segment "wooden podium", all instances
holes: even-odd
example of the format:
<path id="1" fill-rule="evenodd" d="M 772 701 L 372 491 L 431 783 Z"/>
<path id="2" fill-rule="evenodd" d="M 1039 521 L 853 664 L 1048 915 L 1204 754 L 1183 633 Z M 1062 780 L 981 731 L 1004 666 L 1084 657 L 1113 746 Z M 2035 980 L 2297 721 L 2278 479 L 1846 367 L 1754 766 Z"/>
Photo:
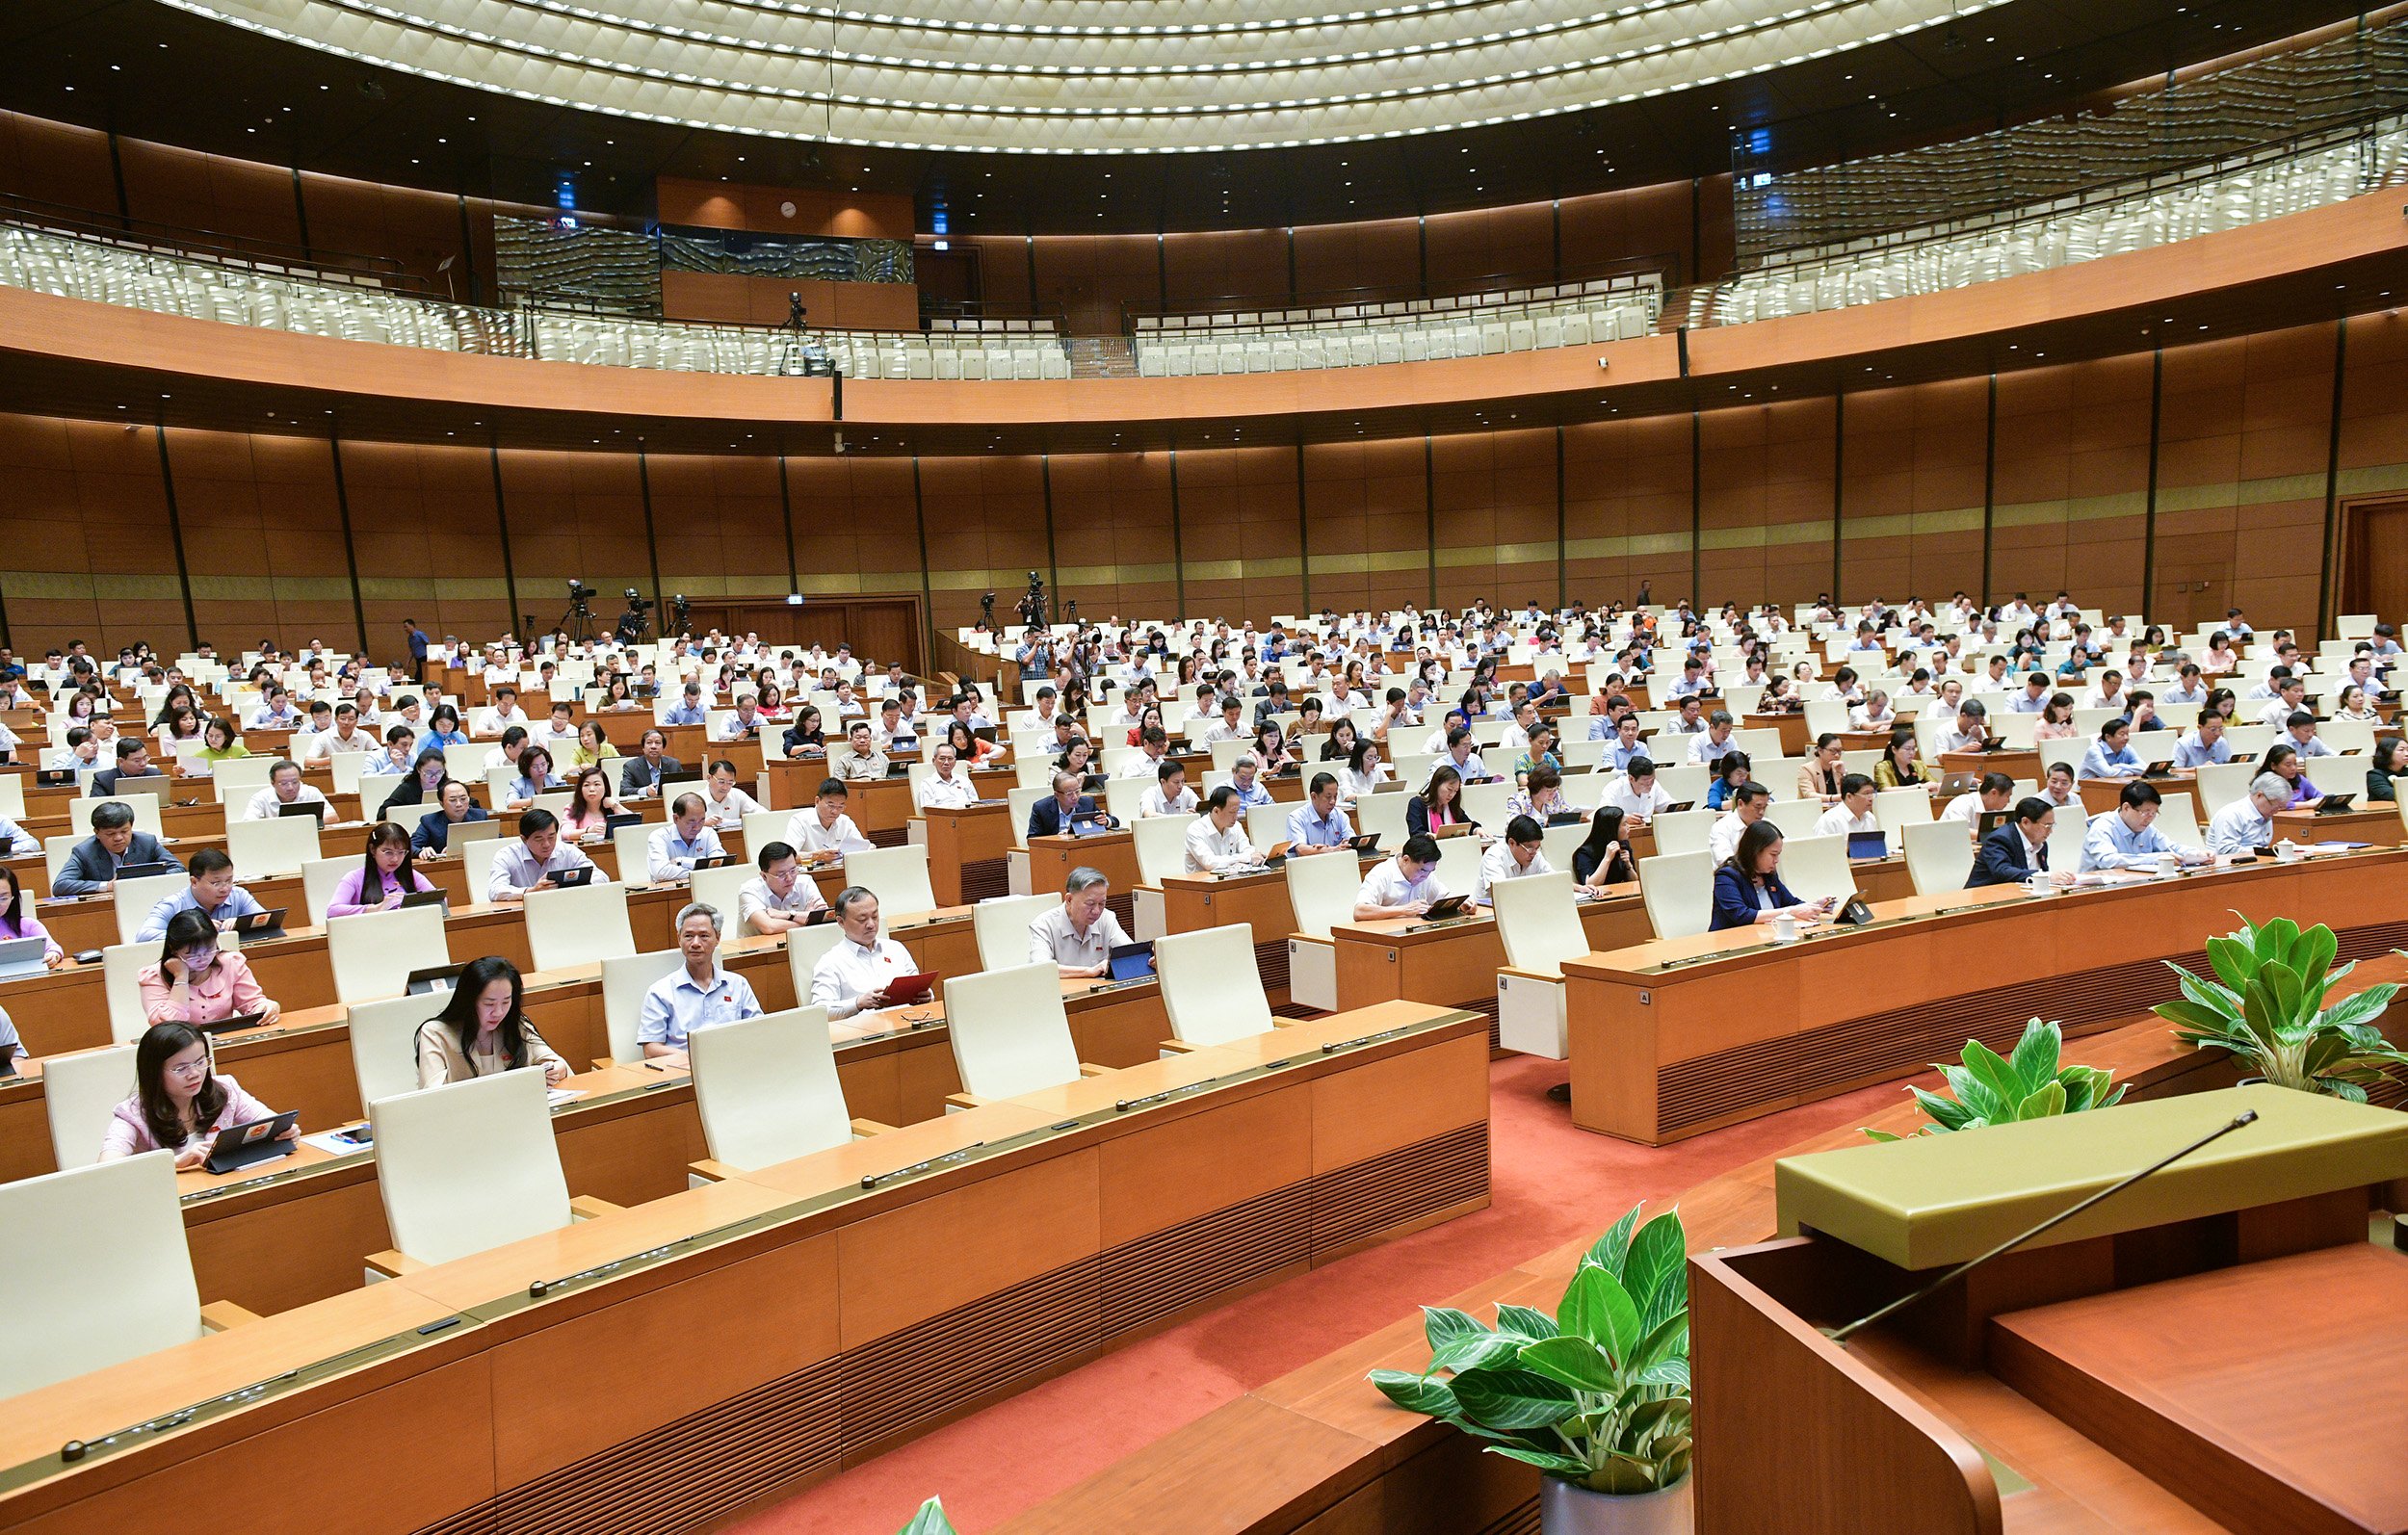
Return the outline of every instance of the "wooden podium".
<path id="1" fill-rule="evenodd" d="M 2369 1240 L 2369 1215 L 2408 1167 L 2408 1118 L 2390 1110 L 2260 1084 L 1782 1160 L 1774 1170 L 1783 1240 L 1694 1256 L 1691 1270 L 1698 1534 L 1850 1535 L 1867 1530 L 2158 1532 L 2227 1529 L 2249 1535 L 2396 1535 L 2407 1530 L 2408 1255 Z M 2225 1125 L 2245 1108 L 2259 1119 L 1840 1345 L 1824 1336 Z"/>

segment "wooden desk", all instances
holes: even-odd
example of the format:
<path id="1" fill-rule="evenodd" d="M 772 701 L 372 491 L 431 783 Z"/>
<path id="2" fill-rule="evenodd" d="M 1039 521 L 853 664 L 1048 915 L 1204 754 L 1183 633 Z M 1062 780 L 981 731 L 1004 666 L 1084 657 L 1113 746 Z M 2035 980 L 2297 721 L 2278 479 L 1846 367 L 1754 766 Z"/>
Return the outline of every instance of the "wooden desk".
<path id="1" fill-rule="evenodd" d="M 1507 962 L 1495 918 L 1483 916 L 1434 924 L 1404 918 L 1332 924 L 1338 1004 L 1342 1011 L 1392 999 L 1430 1002 L 1443 996 L 1446 1005 L 1479 1012 L 1488 1020 L 1492 1047 L 1496 1046 L 1497 974 Z M 1579 913 L 1593 949 L 1614 948 L 1644 941 L 1652 932 L 1637 887 L 1629 885 L 1601 900 L 1584 903 Z"/>
<path id="2" fill-rule="evenodd" d="M 2320 817 L 2312 810 L 2280 811 L 2273 819 L 2278 840 L 2288 839 L 2304 845 L 2331 841 L 2362 842 L 2379 846 L 2399 846 L 2408 829 L 2395 805 L 2380 805 L 2365 810 L 2354 809 Z"/>
<path id="3" fill-rule="evenodd" d="M 0 1522 L 79 1531 L 111 1528 L 203 1479 L 224 1497 L 331 1516 L 378 1535 L 439 1527 L 571 1528 L 604 1506 L 610 1529 L 670 1529 L 728 1518 L 1243 1290 L 1487 1204 L 1487 1082 L 1475 1020 L 1405 1005 L 1327 1020 L 916 1125 L 416 1272 L 16 1398 L 0 1429 Z M 173 1431 L 110 1435 L 192 1409 Z M 78 1438 L 93 1448 L 71 1465 L 57 1450 Z M 958 1367 L 926 1369 L 932 1349 Z"/>
<path id="4" fill-rule="evenodd" d="M 1006 855 L 1016 844 L 1006 800 L 989 800 L 957 809 L 932 809 L 924 813 L 932 888 L 939 903 L 953 907 L 1008 894 Z"/>
<path id="5" fill-rule="evenodd" d="M 2037 748 L 2028 750 L 2006 749 L 1995 752 L 1963 751 L 1942 753 L 1939 762 L 1941 775 L 1959 773 L 1982 774 L 1993 771 L 2004 773 L 2014 779 L 2030 781 L 2036 784 L 2044 781 Z"/>
<path id="6" fill-rule="evenodd" d="M 2169 881 L 2139 877 L 2036 900 L 2012 885 L 1876 903 L 1873 926 L 1825 931 L 1801 944 L 1776 946 L 1765 926 L 1710 933 L 1593 954 L 1564 965 L 1575 1124 L 1654 1145 L 1904 1075 L 1930 1060 L 1953 1057 L 1968 1036 L 2008 1045 L 2033 1015 L 2058 1020 L 2074 1034 L 2177 993 L 2163 959 L 2197 955 L 2207 938 L 2232 930 L 2235 911 L 2331 924 L 2349 958 L 2408 939 L 2399 882 L 2408 855 L 2389 848 L 2188 874 Z"/>
<path id="7" fill-rule="evenodd" d="M 1781 754 L 1786 757 L 1802 757 L 1808 754 L 1812 741 L 1802 712 L 1783 712 L 1770 714 L 1751 713 L 1742 716 L 1742 728 L 1758 730 L 1768 729 L 1778 731 L 1782 749 Z"/>

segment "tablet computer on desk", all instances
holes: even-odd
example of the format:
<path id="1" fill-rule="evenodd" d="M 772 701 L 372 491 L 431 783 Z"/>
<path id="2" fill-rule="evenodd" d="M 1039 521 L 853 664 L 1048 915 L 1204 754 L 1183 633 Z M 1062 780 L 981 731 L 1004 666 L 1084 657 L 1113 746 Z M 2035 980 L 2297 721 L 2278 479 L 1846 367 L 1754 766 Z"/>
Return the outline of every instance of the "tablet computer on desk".
<path id="1" fill-rule="evenodd" d="M 593 882 L 596 871 L 591 865 L 560 871 L 548 874 L 557 889 L 575 889 L 588 887 Z"/>
<path id="2" fill-rule="evenodd" d="M 2357 796 L 2355 792 L 2328 794 L 2315 806 L 2315 813 L 2319 816 L 2339 814 L 2350 810 Z"/>
<path id="3" fill-rule="evenodd" d="M 304 816 L 308 816 L 320 821 L 323 826 L 328 806 L 323 801 L 298 801 L 277 806 L 278 819 Z"/>
<path id="4" fill-rule="evenodd" d="M 34 774 L 37 786 L 45 787 L 72 786 L 77 781 L 78 771 L 73 768 L 40 769 Z"/>
<path id="5" fill-rule="evenodd" d="M 448 913 L 448 898 L 446 893 L 439 889 L 430 889 L 404 894 L 399 909 L 415 909 L 430 906 L 440 906 Z"/>
<path id="6" fill-rule="evenodd" d="M 1432 902 L 1425 914 L 1425 921 L 1442 921 L 1472 914 L 1472 898 L 1462 895 L 1449 895 Z"/>
<path id="7" fill-rule="evenodd" d="M 1114 982 L 1132 981 L 1151 977 L 1155 973 L 1153 941 L 1147 941 L 1112 947 L 1108 957 L 1108 977 Z"/>
<path id="8" fill-rule="evenodd" d="M 270 1118 L 228 1127 L 218 1132 L 204 1165 L 213 1174 L 228 1173 L 268 1159 L 292 1154 L 295 1145 L 278 1138 L 297 1122 L 298 1110 L 287 1110 Z"/>
<path id="9" fill-rule="evenodd" d="M 235 1031 L 259 1026 L 267 1016 L 264 1011 L 234 1014 L 222 1019 L 208 1021 L 195 1021 L 192 1026 L 204 1033 L 213 1034 Z"/>
<path id="10" fill-rule="evenodd" d="M 465 965 L 447 965 L 414 970 L 406 977 L 406 994 L 414 995 L 452 990 Z"/>
<path id="11" fill-rule="evenodd" d="M 736 861 L 733 855 L 722 853 L 718 855 L 695 859 L 692 867 L 696 872 L 732 866 Z"/>
<path id="12" fill-rule="evenodd" d="M 231 929 L 237 936 L 239 945 L 282 938 L 285 934 L 282 925 L 287 908 L 274 908 L 242 915 L 233 920 Z"/>
<path id="13" fill-rule="evenodd" d="M 47 939 L 38 936 L 0 942 L 0 981 L 42 973 L 48 968 L 45 961 Z M 13 1052 L 0 1054 L 13 1055 Z"/>
<path id="14" fill-rule="evenodd" d="M 1888 857 L 1886 834 L 1880 831 L 1868 832 L 1852 832 L 1848 833 L 1847 857 L 1851 860 L 1876 860 Z"/>
<path id="15" fill-rule="evenodd" d="M 1351 837 L 1343 845 L 1360 854 L 1376 854 L 1381 834 L 1374 832 L 1365 832 Z"/>
<path id="16" fill-rule="evenodd" d="M 119 880 L 151 877 L 175 872 L 173 865 L 164 861 L 147 862 L 122 865 L 118 869 L 116 877 Z"/>
<path id="17" fill-rule="evenodd" d="M 643 822 L 643 818 L 640 815 L 630 813 L 606 815 L 604 822 L 605 834 L 614 834 L 620 830 L 641 826 Z"/>

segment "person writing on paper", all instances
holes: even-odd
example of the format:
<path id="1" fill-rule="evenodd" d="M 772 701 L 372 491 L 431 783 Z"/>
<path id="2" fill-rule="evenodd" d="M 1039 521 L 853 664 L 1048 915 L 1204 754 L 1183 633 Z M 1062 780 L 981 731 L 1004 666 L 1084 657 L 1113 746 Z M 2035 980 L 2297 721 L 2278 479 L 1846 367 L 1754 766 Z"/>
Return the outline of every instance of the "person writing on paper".
<path id="1" fill-rule="evenodd" d="M 160 961 L 140 971 L 138 977 L 144 1015 L 150 1024 L 167 1022 L 216 1023 L 238 1016 L 260 1015 L 260 1024 L 273 1026 L 280 1011 L 276 1003 L 264 995 L 243 954 L 219 949 L 217 927 L 198 910 L 184 910 L 167 924 Z"/>
<path id="2" fill-rule="evenodd" d="M 2166 854 L 2175 854 L 2184 865 L 2209 861 L 2212 856 L 2203 849 L 2180 848 L 2154 826 L 2162 803 L 2159 791 L 2148 782 L 2134 781 L 2124 785 L 2116 809 L 2092 819 L 2088 823 L 2081 858 L 2081 872 L 2143 868 L 2155 871 Z"/>
<path id="3" fill-rule="evenodd" d="M 504 957 L 487 955 L 464 965 L 440 1012 L 419 1028 L 414 1045 L 420 1089 L 532 1066 L 543 1072 L 547 1084 L 558 1086 L 572 1075 L 571 1068 L 542 1038 L 523 1010 L 523 980 L 517 968 Z"/>
<path id="4" fill-rule="evenodd" d="M 878 898 L 865 887 L 851 886 L 841 892 L 833 904 L 844 937 L 814 965 L 809 1004 L 825 1008 L 830 1020 L 842 1020 L 865 1011 L 920 1001 L 926 996 L 890 996 L 890 986 L 898 979 L 921 974 L 921 967 L 899 942 L 881 935 Z"/>
<path id="5" fill-rule="evenodd" d="M 1822 836 L 1876 833 L 1881 830 L 1872 809 L 1875 793 L 1871 777 L 1861 773 L 1848 773 L 1842 778 L 1840 798 L 1817 821 L 1814 835 Z"/>
<path id="6" fill-rule="evenodd" d="M 1554 872 L 1543 853 L 1544 827 L 1531 816 L 1514 816 L 1506 824 L 1503 837 L 1482 855 L 1474 898 L 1482 905 L 1490 903 L 1490 888 L 1497 882 L 1550 873 Z"/>
<path id="7" fill-rule="evenodd" d="M 1836 903 L 1831 896 L 1805 902 L 1781 880 L 1779 871 L 1783 835 L 1777 823 L 1760 819 L 1743 831 L 1732 855 L 1716 869 L 1712 900 L 1711 931 L 1770 923 L 1785 915 L 1802 922 L 1821 921 Z"/>
<path id="8" fill-rule="evenodd" d="M 1290 813 L 1287 823 L 1290 855 L 1300 856 L 1321 853 L 1339 848 L 1355 835 L 1344 811 L 1339 807 L 1340 788 L 1337 776 L 1325 771 L 1316 773 L 1308 786 L 1308 801 Z"/>
<path id="9" fill-rule="evenodd" d="M 641 1001 L 637 1034 L 644 1057 L 651 1058 L 682 1052 L 694 1031 L 764 1014 L 747 979 L 719 964 L 720 913 L 707 903 L 692 902 L 681 908 L 675 923 L 682 966 L 649 987 Z"/>
<path id="10" fill-rule="evenodd" d="M 583 851 L 561 842 L 559 820 L 549 811 L 530 808 L 518 816 L 516 840 L 504 845 L 493 860 L 485 895 L 487 901 L 498 903 L 521 902 L 529 893 L 560 889 L 554 875 L 572 870 L 592 870 L 591 883 L 608 883 L 608 875 L 594 867 Z"/>
<path id="11" fill-rule="evenodd" d="M 849 792 L 843 780 L 829 776 L 820 784 L 813 808 L 796 812 L 787 824 L 785 839 L 800 855 L 816 859 L 821 855 L 839 855 L 870 846 L 848 814 Z"/>
<path id="12" fill-rule="evenodd" d="M 2056 809 L 2046 797 L 2030 796 L 2016 803 L 2012 818 L 1980 841 L 1964 888 L 1972 889 L 2002 884 L 2022 884 L 2036 874 L 2045 874 L 2053 885 L 2071 885 L 2075 872 L 2051 870 L 2048 841 L 2055 823 Z"/>
<path id="13" fill-rule="evenodd" d="M 106 1161 L 162 1150 L 171 1151 L 178 1171 L 199 1168 L 206 1161 L 214 1137 L 220 1130 L 274 1118 L 276 1112 L 246 1092 L 232 1077 L 214 1074 L 208 1037 L 181 1021 L 161 1021 L 148 1028 L 138 1044 L 134 1067 L 136 1092 L 114 1108 L 104 1133 L 98 1159 Z M 288 1127 L 279 1138 L 291 1142 L 299 1137 L 298 1125 Z"/>
<path id="14" fill-rule="evenodd" d="M 333 892 L 326 915 L 328 919 L 399 909 L 406 896 L 436 888 L 414 870 L 411 835 L 395 822 L 380 821 L 369 829 L 361 866 L 345 873 Z"/>
<path id="15" fill-rule="evenodd" d="M 690 793 L 681 794 L 671 805 L 671 821 L 650 833 L 648 840 L 648 877 L 651 883 L 660 884 L 690 879 L 697 860 L 725 856 L 723 848 L 715 831 L 706 824 L 706 809 L 701 795 Z"/>
<path id="16" fill-rule="evenodd" d="M 1075 867 L 1065 880 L 1061 904 L 1038 916 L 1030 924 L 1029 963 L 1054 963 L 1063 978 L 1096 978 L 1107 975 L 1111 950 L 1131 942 L 1107 905 L 1110 894 L 1108 876 L 1094 868 Z"/>
<path id="17" fill-rule="evenodd" d="M 760 874 L 740 888 L 738 903 L 740 932 L 774 935 L 806 925 L 812 914 L 826 909 L 815 881 L 804 874 L 796 848 L 785 842 L 772 841 L 761 849 L 755 862 Z"/>
<path id="18" fill-rule="evenodd" d="M 188 870 L 188 888 L 161 899 L 154 905 L 133 937 L 135 942 L 156 942 L 165 936 L 172 919 L 182 912 L 197 910 L 215 928 L 223 929 L 238 918 L 257 913 L 265 908 L 236 883 L 232 861 L 222 850 L 205 847 L 195 852 Z"/>
<path id="19" fill-rule="evenodd" d="M 1200 801 L 1195 792 L 1186 784 L 1184 766 L 1174 759 L 1165 759 L 1157 769 L 1158 782 L 1139 796 L 1139 819 L 1197 815 Z"/>
<path id="20" fill-rule="evenodd" d="M 1730 809 L 1714 820 L 1709 832 L 1709 851 L 1715 865 L 1726 863 L 1735 855 L 1740 842 L 1747 830 L 1766 817 L 1769 809 L 1769 789 L 1763 785 L 1751 782 L 1741 786 L 1729 798 Z"/>
<path id="21" fill-rule="evenodd" d="M 1354 921 L 1424 916 L 1432 904 L 1450 894 L 1436 874 L 1442 852 L 1435 838 L 1423 833 L 1409 836 L 1395 855 L 1376 864 L 1359 887 L 1353 913 Z"/>
<path id="22" fill-rule="evenodd" d="M 441 856 L 447 853 L 450 828 L 463 822 L 489 820 L 484 808 L 476 803 L 468 784 L 447 777 L 440 782 L 435 794 L 438 808 L 422 816 L 410 838 L 413 852 Z"/>
<path id="23" fill-rule="evenodd" d="M 967 774 L 957 770 L 957 755 L 952 744 L 940 743 L 933 748 L 932 770 L 920 784 L 915 794 L 915 804 L 923 813 L 934 809 L 958 809 L 973 803 L 979 796 Z"/>
<path id="24" fill-rule="evenodd" d="M 1235 790 L 1225 784 L 1213 790 L 1205 812 L 1191 824 L 1185 840 L 1185 871 L 1189 873 L 1229 874 L 1251 869 L 1262 861 L 1252 846 L 1242 821 L 1242 808 Z"/>
<path id="25" fill-rule="evenodd" d="M 2273 845 L 2275 837 L 2272 817 L 2290 806 L 2292 790 L 2290 782 L 2274 772 L 2262 772 L 2252 781 L 2248 794 L 2216 813 L 2211 821 L 2206 838 L 2211 852 L 2219 855 L 2244 855 Z"/>

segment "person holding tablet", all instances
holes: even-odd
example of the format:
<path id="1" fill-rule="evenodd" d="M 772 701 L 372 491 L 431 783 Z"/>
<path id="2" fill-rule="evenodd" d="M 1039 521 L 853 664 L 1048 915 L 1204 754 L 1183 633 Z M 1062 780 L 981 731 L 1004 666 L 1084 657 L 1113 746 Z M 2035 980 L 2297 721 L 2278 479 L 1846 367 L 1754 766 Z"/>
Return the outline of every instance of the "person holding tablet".
<path id="1" fill-rule="evenodd" d="M 1436 901 L 1450 895 L 1436 873 L 1442 852 L 1435 838 L 1426 834 L 1411 834 L 1394 856 L 1376 865 L 1359 887 L 1353 916 L 1357 921 L 1422 916 Z"/>
<path id="2" fill-rule="evenodd" d="M 396 822 L 381 820 L 368 830 L 361 866 L 345 873 L 332 893 L 326 915 L 328 919 L 398 909 L 405 897 L 437 888 L 415 871 L 411 835 Z"/>
<path id="3" fill-rule="evenodd" d="M 1778 868 L 1783 835 L 1777 823 L 1767 819 L 1753 821 L 1740 837 L 1735 853 L 1716 869 L 1710 930 L 1720 930 L 1772 922 L 1785 915 L 1802 922 L 1825 918 L 1835 903 L 1830 896 L 1807 902 L 1781 881 Z"/>
<path id="4" fill-rule="evenodd" d="M 104 1133 L 98 1159 L 106 1161 L 166 1149 L 173 1153 L 177 1171 L 197 1168 L 207 1160 L 213 1137 L 221 1130 L 275 1117 L 276 1112 L 251 1096 L 232 1078 L 213 1073 L 209 1042 L 205 1034 L 182 1021 L 155 1021 L 138 1043 L 135 1064 L 136 1091 L 114 1109 Z M 299 1125 L 287 1126 L 279 1139 L 298 1140 Z"/>
<path id="5" fill-rule="evenodd" d="M 272 1025 L 279 1015 L 279 1006 L 263 993 L 243 953 L 220 950 L 218 928 L 202 911 L 181 910 L 167 924 L 160 961 L 140 971 L 138 978 L 144 1014 L 148 1023 L 215 1023 L 240 1016 L 255 1016 L 261 1025 Z"/>

